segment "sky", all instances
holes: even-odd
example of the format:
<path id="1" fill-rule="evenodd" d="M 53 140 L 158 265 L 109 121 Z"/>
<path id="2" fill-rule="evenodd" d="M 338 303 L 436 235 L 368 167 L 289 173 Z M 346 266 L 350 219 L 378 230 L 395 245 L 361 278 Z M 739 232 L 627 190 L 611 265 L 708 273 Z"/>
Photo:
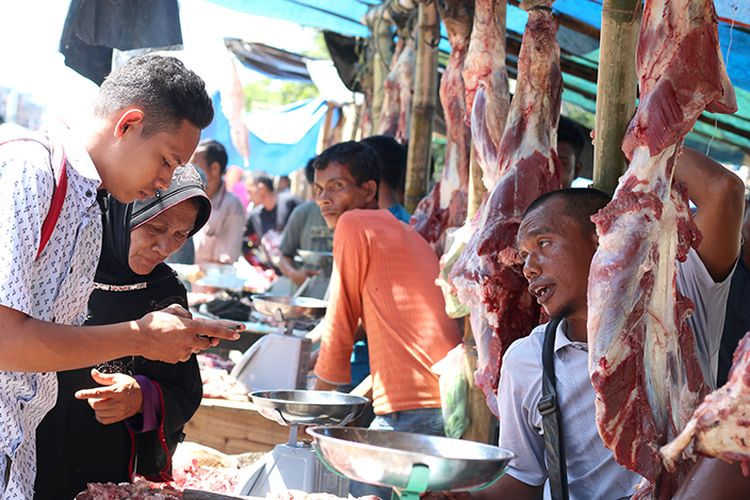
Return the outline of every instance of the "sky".
<path id="1" fill-rule="evenodd" d="M 0 64 L 0 86 L 17 88 L 20 93 L 31 94 L 33 100 L 47 107 L 50 114 L 72 120 L 89 106 L 97 91 L 97 86 L 64 65 L 63 55 L 58 52 L 58 45 L 70 0 L 32 0 L 12 1 L 0 1 Z M 258 17 L 230 10 L 203 0 L 179 0 L 184 49 L 179 55 L 186 65 L 203 77 L 210 91 L 220 89 L 225 85 L 231 69 L 232 60 L 222 41 L 223 37 L 236 37 L 251 41 L 261 42 L 291 51 L 301 51 L 312 43 L 315 32 L 285 21 Z M 237 65 L 242 82 L 258 78 L 257 74 Z"/>

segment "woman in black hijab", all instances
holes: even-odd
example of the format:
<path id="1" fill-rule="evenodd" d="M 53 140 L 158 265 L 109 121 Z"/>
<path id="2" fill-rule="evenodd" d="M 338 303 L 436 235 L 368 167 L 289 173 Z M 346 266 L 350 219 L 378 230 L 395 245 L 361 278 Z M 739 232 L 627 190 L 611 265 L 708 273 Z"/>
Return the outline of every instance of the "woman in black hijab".
<path id="1" fill-rule="evenodd" d="M 188 361 L 174 365 L 135 357 L 123 358 L 88 369 L 66 371 L 58 374 L 59 388 L 57 405 L 46 416 L 37 431 L 37 467 L 35 499 L 72 498 L 91 482 L 126 482 L 136 473 L 154 481 L 171 481 L 171 455 L 184 436 L 182 428 L 198 408 L 202 395 L 202 385 L 195 356 Z M 107 195 L 99 199 L 103 206 L 103 247 L 95 278 L 95 289 L 89 300 L 89 317 L 86 324 L 99 325 L 135 320 L 150 312 L 178 304 L 187 309 L 186 291 L 173 270 L 163 261 L 205 224 L 210 214 L 211 206 L 198 171 L 191 164 L 176 169 L 169 188 L 152 198 L 124 205 Z"/>

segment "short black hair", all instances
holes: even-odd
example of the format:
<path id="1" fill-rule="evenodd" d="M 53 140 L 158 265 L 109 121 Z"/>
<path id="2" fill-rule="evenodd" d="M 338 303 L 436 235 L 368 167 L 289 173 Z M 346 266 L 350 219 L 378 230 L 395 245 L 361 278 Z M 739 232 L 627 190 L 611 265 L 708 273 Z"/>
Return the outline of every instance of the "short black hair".
<path id="1" fill-rule="evenodd" d="M 304 166 L 305 172 L 305 177 L 308 183 L 312 186 L 314 183 L 314 171 L 315 173 L 314 163 L 317 157 L 311 157 L 308 161 L 305 167 Z"/>
<path id="2" fill-rule="evenodd" d="M 592 188 L 569 188 L 549 192 L 539 197 L 531 203 L 524 213 L 522 220 L 529 214 L 552 201 L 560 199 L 564 202 L 561 215 L 565 215 L 575 220 L 584 232 L 593 233 L 597 230 L 590 218 L 611 202 L 611 197 L 607 194 L 599 190 Z"/>
<path id="3" fill-rule="evenodd" d="M 253 178 L 253 184 L 263 184 L 267 188 L 269 192 L 274 192 L 274 183 L 272 178 L 268 176 L 264 175 L 258 175 Z"/>
<path id="4" fill-rule="evenodd" d="M 571 145 L 575 153 L 576 160 L 580 160 L 586 140 L 585 134 L 581 126 L 574 121 L 564 116 L 560 116 L 558 127 L 557 142 L 566 142 Z"/>
<path id="5" fill-rule="evenodd" d="M 352 141 L 347 141 L 331 146 L 320 154 L 315 160 L 313 165 L 316 170 L 324 170 L 331 163 L 337 163 L 346 166 L 353 178 L 359 186 L 371 180 L 379 185 L 381 179 L 380 164 L 380 160 L 376 151 L 371 147 L 360 142 Z"/>
<path id="6" fill-rule="evenodd" d="M 185 120 L 200 129 L 204 129 L 212 122 L 214 114 L 212 102 L 206 91 L 204 81 L 194 72 L 186 68 L 180 60 L 173 57 L 150 54 L 134 58 L 113 70 L 102 84 L 94 104 L 94 114 L 99 117 L 105 117 L 131 106 L 140 106 L 145 113 L 144 134 L 148 135 L 164 131 L 174 131 Z"/>
<path id="7" fill-rule="evenodd" d="M 218 162 L 220 166 L 220 172 L 222 176 L 225 173 L 228 161 L 228 156 L 225 147 L 217 141 L 212 139 L 207 139 L 199 143 L 198 147 L 203 153 L 205 157 L 207 165 L 209 166 L 214 162 Z"/>
<path id="8" fill-rule="evenodd" d="M 401 189 L 405 180 L 406 169 L 407 165 L 407 147 L 397 142 L 393 137 L 382 135 L 376 135 L 361 140 L 361 142 L 366 144 L 375 150 L 380 160 L 381 174 L 382 182 L 394 190 L 397 191 Z"/>

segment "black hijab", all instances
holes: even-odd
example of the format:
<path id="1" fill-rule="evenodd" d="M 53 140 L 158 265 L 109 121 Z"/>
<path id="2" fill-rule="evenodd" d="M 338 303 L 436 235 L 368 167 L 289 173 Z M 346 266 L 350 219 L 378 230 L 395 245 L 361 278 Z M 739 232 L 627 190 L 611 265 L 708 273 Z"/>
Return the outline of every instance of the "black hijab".
<path id="1" fill-rule="evenodd" d="M 189 236 L 195 234 L 208 220 L 211 210 L 210 200 L 205 192 L 202 179 L 196 167 L 189 164 L 177 168 L 172 178 L 169 188 L 148 199 L 127 204 L 120 203 L 110 195 L 103 195 L 103 235 L 102 250 L 95 276 L 95 282 L 110 285 L 125 285 L 143 282 L 149 282 L 160 278 L 171 271 L 165 263 L 158 264 L 151 273 L 145 276 L 136 274 L 130 267 L 128 261 L 131 231 L 178 204 L 194 197 L 200 205 L 194 226 Z"/>

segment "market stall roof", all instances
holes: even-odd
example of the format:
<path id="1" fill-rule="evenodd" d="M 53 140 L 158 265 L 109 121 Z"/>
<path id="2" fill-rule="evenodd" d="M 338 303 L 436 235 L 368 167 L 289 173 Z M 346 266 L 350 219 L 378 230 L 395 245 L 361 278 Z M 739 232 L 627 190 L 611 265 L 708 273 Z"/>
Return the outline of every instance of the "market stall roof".
<path id="1" fill-rule="evenodd" d="M 720 20 L 719 36 L 728 71 L 737 92 L 739 111 L 732 116 L 705 114 L 689 138 L 690 144 L 697 145 L 714 143 L 719 149 L 723 146 L 750 156 L 750 3 L 745 0 L 714 0 Z M 591 112 L 595 109 L 599 30 L 601 26 L 602 0 L 557 0 L 553 6 L 562 23 L 558 37 L 561 46 L 563 70 L 565 74 L 565 100 Z M 257 15 L 289 20 L 302 25 L 330 31 L 349 36 L 368 37 L 370 33 L 363 19 L 368 10 L 380 4 L 381 0 L 237 0 L 208 0 L 228 8 Z M 509 37 L 509 69 L 514 74 L 517 51 L 528 15 L 516 5 L 508 5 L 507 22 Z M 446 53 L 451 50 L 441 26 L 442 38 L 439 49 Z"/>

